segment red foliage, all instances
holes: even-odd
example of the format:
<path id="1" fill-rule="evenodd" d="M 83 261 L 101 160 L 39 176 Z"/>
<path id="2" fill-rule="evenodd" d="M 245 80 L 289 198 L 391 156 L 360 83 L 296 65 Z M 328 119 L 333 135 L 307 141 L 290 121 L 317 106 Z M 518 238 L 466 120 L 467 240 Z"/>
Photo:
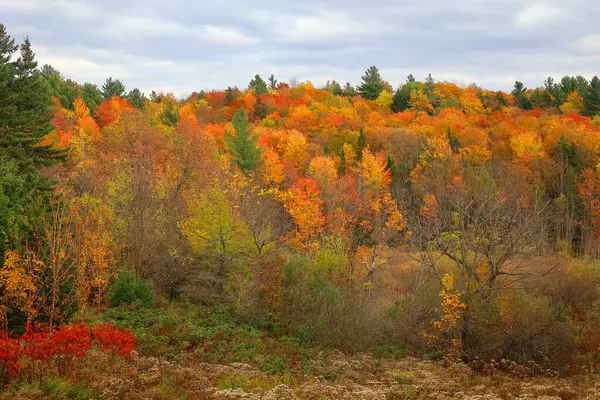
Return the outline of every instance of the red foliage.
<path id="1" fill-rule="evenodd" d="M 20 364 L 20 360 L 22 355 L 22 351 L 17 340 L 10 338 L 6 332 L 2 332 L 0 335 L 0 362 L 2 375 L 5 380 L 17 376 L 22 368 Z"/>
<path id="2" fill-rule="evenodd" d="M 53 339 L 48 333 L 48 330 L 39 324 L 28 324 L 26 327 L 26 333 L 21 336 L 20 340 L 24 355 L 33 360 L 40 361 L 46 361 L 54 355 L 55 349 Z"/>
<path id="3" fill-rule="evenodd" d="M 132 352 L 136 346 L 136 339 L 134 333 L 125 329 L 121 330 L 110 324 L 106 323 L 95 326 L 92 331 L 85 322 L 71 325 L 65 325 L 52 332 L 38 324 L 26 326 L 26 332 L 20 337 L 10 337 L 6 331 L 0 331 L 0 375 L 5 382 L 18 376 L 22 370 L 21 361 L 24 357 L 30 360 L 46 363 L 55 362 L 58 367 L 59 373 L 63 374 L 67 372 L 69 364 L 73 359 L 83 357 L 88 349 L 92 347 L 92 333 L 96 345 L 103 351 L 111 351 L 123 358 L 130 358 Z"/>
<path id="4" fill-rule="evenodd" d="M 109 323 L 103 323 L 95 326 L 92 330 L 92 334 L 95 342 L 99 344 L 100 348 L 104 351 L 108 351 L 116 353 L 125 358 L 131 358 L 131 354 L 136 346 L 136 340 L 135 335 L 132 331 L 125 329 L 121 330 Z"/>
<path id="5" fill-rule="evenodd" d="M 63 355 L 67 360 L 71 360 L 76 357 L 82 357 L 86 351 L 91 347 L 91 334 L 89 326 L 84 321 L 75 325 L 65 325 L 60 327 L 52 336 L 53 346 L 56 352 Z"/>

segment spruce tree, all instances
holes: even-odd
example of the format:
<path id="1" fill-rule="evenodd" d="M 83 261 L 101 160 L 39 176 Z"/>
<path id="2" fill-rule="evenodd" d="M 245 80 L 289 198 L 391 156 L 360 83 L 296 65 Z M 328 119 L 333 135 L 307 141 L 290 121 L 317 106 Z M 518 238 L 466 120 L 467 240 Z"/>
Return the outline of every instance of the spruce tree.
<path id="1" fill-rule="evenodd" d="M 175 106 L 175 104 L 171 101 L 169 101 L 164 108 L 162 112 L 159 117 L 162 123 L 167 126 L 175 126 L 180 118 L 179 110 Z"/>
<path id="2" fill-rule="evenodd" d="M 257 96 L 265 94 L 267 94 L 268 90 L 268 88 L 266 82 L 257 74 L 254 79 L 251 80 L 249 84 L 249 89 L 253 90 L 255 95 Z"/>
<path id="3" fill-rule="evenodd" d="M 338 82 L 334 80 L 332 80 L 330 87 L 330 92 L 334 95 L 342 95 L 342 88 Z"/>
<path id="4" fill-rule="evenodd" d="M 357 93 L 355 88 L 348 82 L 347 81 L 344 87 L 343 92 L 342 94 L 345 96 L 352 97 L 356 95 Z"/>
<path id="5" fill-rule="evenodd" d="M 126 99 L 130 104 L 136 108 L 140 109 L 144 107 L 146 102 L 146 98 L 144 94 L 137 88 L 135 88 L 129 92 L 126 97 Z"/>
<path id="6" fill-rule="evenodd" d="M 526 94 L 527 89 L 522 82 L 516 81 L 514 87 L 513 91 L 511 93 L 515 100 L 516 106 L 524 110 L 532 110 L 532 105 Z"/>
<path id="7" fill-rule="evenodd" d="M 252 134 L 251 129 L 248 123 L 248 115 L 244 109 L 240 109 L 232 116 L 232 123 L 235 130 L 235 134 L 225 131 L 225 143 L 234 160 L 239 166 L 244 173 L 248 174 L 256 168 L 260 164 L 263 149 L 257 146 L 257 136 Z"/>
<path id="8" fill-rule="evenodd" d="M 123 83 L 118 79 L 114 80 L 110 76 L 105 82 L 102 87 L 102 94 L 105 100 L 117 96 L 122 97 L 125 93 L 125 87 Z"/>
<path id="9" fill-rule="evenodd" d="M 47 84 L 37 69 L 37 63 L 28 38 L 18 47 L 6 30 L 4 25 L 0 24 L 0 212 L 0 255 L 4 252 L 6 244 L 16 247 L 26 229 L 25 223 L 35 215 L 42 213 L 46 205 L 54 183 L 41 174 L 41 169 L 66 159 L 66 150 L 54 150 L 51 145 L 39 145 L 52 129 L 50 108 L 51 102 Z M 20 49 L 20 55 L 15 61 L 14 54 Z"/>
<path id="10" fill-rule="evenodd" d="M 366 137 L 364 133 L 364 129 L 362 128 L 361 127 L 360 132 L 358 139 L 357 154 L 358 161 L 362 159 L 362 154 L 364 149 L 367 148 L 367 144 Z"/>
<path id="11" fill-rule="evenodd" d="M 88 82 L 87 82 L 82 85 L 82 97 L 88 108 L 92 114 L 97 110 L 98 106 L 102 103 L 103 99 L 102 94 L 96 85 Z"/>
<path id="12" fill-rule="evenodd" d="M 276 91 L 278 82 L 275 78 L 273 74 L 270 74 L 272 75 L 268 78 L 269 82 L 269 88 Z"/>
<path id="13" fill-rule="evenodd" d="M 234 99 L 233 89 L 230 86 L 226 89 L 225 94 L 225 98 L 224 100 L 225 106 L 229 106 Z"/>
<path id="14" fill-rule="evenodd" d="M 584 102 L 584 110 L 586 115 L 591 116 L 600 114 L 600 79 L 595 75 L 590 82 L 587 90 L 586 90 L 583 98 Z"/>
<path id="15" fill-rule="evenodd" d="M 358 87 L 358 92 L 364 99 L 374 100 L 378 98 L 379 94 L 383 91 L 384 87 L 384 82 L 380 75 L 378 70 L 375 66 L 371 66 L 370 68 L 366 70 L 364 74 L 361 78 L 363 83 Z"/>

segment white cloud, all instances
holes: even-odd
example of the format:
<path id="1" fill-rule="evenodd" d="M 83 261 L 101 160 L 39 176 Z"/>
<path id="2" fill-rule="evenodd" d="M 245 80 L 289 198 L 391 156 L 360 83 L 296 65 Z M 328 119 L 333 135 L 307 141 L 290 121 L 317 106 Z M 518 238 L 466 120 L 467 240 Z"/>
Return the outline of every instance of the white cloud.
<path id="1" fill-rule="evenodd" d="M 257 42 L 257 39 L 243 34 L 232 28 L 227 27 L 210 25 L 203 26 L 203 34 L 200 35 L 209 41 L 214 43 L 229 44 L 249 44 Z"/>
<path id="2" fill-rule="evenodd" d="M 580 49 L 584 51 L 589 53 L 593 53 L 597 54 L 600 53 L 600 34 L 591 34 L 586 36 L 580 41 L 579 45 Z"/>
<path id="3" fill-rule="evenodd" d="M 563 14 L 562 10 L 556 6 L 539 3 L 536 3 L 525 8 L 520 11 L 517 16 L 517 24 L 526 28 L 531 28 L 540 26 L 554 21 Z"/>

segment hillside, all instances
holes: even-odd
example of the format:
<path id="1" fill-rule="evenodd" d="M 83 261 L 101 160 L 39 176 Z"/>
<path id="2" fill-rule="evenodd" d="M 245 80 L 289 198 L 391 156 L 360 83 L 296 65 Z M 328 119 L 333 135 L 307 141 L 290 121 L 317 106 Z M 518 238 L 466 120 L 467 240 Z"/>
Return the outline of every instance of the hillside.
<path id="1" fill-rule="evenodd" d="M 530 90 L 517 81 L 511 93 L 436 81 L 430 74 L 422 83 L 410 75 L 402 86 L 393 89 L 374 66 L 366 70 L 358 87 L 331 82 L 319 89 L 309 82 L 283 83 L 255 75 L 246 88 L 202 91 L 180 99 L 170 93 L 144 94 L 111 77 L 101 86 L 71 81 L 49 65 L 38 68 L 29 38 L 17 44 L 0 24 L 0 325 L 0 380 L 9 393 L 33 390 L 41 396 L 75 390 L 79 372 L 86 376 L 81 391 L 101 397 L 110 387 L 144 397 L 143 391 L 162 391 L 155 398 L 183 396 L 178 390 L 200 391 L 199 396 L 243 392 L 291 391 L 301 398 L 344 398 L 346 392 L 391 398 L 471 395 L 483 398 L 542 395 L 570 398 L 595 393 L 600 360 L 600 79 L 567 76 Z M 111 353 L 111 364 L 105 365 L 99 351 Z M 488 377 L 494 363 L 503 371 Z"/>

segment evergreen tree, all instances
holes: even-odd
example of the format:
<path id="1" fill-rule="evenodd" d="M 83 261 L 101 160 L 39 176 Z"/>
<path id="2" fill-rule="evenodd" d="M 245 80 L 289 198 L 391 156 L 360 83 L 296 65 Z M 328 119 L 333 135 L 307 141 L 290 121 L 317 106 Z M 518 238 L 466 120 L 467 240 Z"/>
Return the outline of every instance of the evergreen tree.
<path id="1" fill-rule="evenodd" d="M 436 108 L 440 106 L 440 102 L 439 98 L 435 92 L 435 83 L 434 79 L 431 74 L 432 73 L 429 73 L 425 80 L 424 88 L 424 92 L 427 97 L 434 108 Z"/>
<path id="2" fill-rule="evenodd" d="M 224 102 L 226 106 L 229 106 L 234 99 L 233 89 L 229 86 L 226 90 L 225 93 L 225 97 Z"/>
<path id="3" fill-rule="evenodd" d="M 395 92 L 392 103 L 391 108 L 393 112 L 401 112 L 409 108 L 409 104 L 412 91 L 419 89 L 420 84 L 416 82 L 412 81 L 407 83 L 403 85 Z"/>
<path id="4" fill-rule="evenodd" d="M 340 84 L 337 81 L 333 80 L 332 80 L 329 91 L 334 95 L 342 95 L 342 88 Z"/>
<path id="5" fill-rule="evenodd" d="M 125 87 L 123 83 L 118 79 L 114 80 L 110 76 L 105 82 L 102 87 L 102 94 L 105 100 L 117 96 L 122 97 L 125 93 Z"/>
<path id="6" fill-rule="evenodd" d="M 162 123 L 167 126 L 175 126 L 179 120 L 180 116 L 179 111 L 175 106 L 173 102 L 169 101 L 164 108 L 162 112 L 159 117 Z"/>
<path id="7" fill-rule="evenodd" d="M 513 91 L 511 93 L 515 100 L 516 106 L 524 110 L 531 110 L 532 106 L 531 102 L 527 97 L 526 93 L 527 89 L 522 82 L 516 81 L 514 87 Z"/>
<path id="8" fill-rule="evenodd" d="M 102 103 L 103 99 L 102 94 L 98 89 L 97 85 L 90 83 L 84 83 L 82 86 L 82 93 L 81 95 L 88 108 L 92 114 L 97 110 L 98 106 Z"/>
<path id="9" fill-rule="evenodd" d="M 269 82 L 269 88 L 276 91 L 278 82 L 275 78 L 273 74 L 270 74 L 272 75 L 268 78 Z"/>
<path id="10" fill-rule="evenodd" d="M 267 105 L 263 103 L 261 99 L 259 97 L 253 108 L 253 119 L 259 121 L 267 117 L 269 111 Z"/>
<path id="11" fill-rule="evenodd" d="M 263 149 L 257 146 L 258 137 L 252 134 L 251 129 L 248 124 L 248 115 L 244 109 L 240 109 L 232 116 L 232 123 L 235 130 L 235 135 L 227 131 L 225 133 L 225 143 L 229 152 L 232 154 L 234 160 L 239 166 L 244 173 L 248 174 L 260 164 Z"/>
<path id="12" fill-rule="evenodd" d="M 395 161 L 390 155 L 386 155 L 386 169 L 390 171 L 391 179 L 392 177 L 392 182 L 395 182 L 398 178 L 398 169 L 395 163 Z"/>
<path id="13" fill-rule="evenodd" d="M 378 98 L 379 94 L 383 91 L 384 87 L 384 82 L 380 75 L 378 70 L 375 66 L 371 66 L 370 68 L 366 70 L 364 74 L 361 78 L 363 83 L 358 87 L 358 92 L 364 99 L 374 100 Z"/>
<path id="14" fill-rule="evenodd" d="M 407 83 L 415 82 L 416 81 L 413 75 L 411 74 L 410 73 L 407 77 Z"/>
<path id="15" fill-rule="evenodd" d="M 340 161 L 339 172 L 340 176 L 344 174 L 346 170 L 347 164 L 347 163 L 343 149 L 340 153 Z"/>
<path id="16" fill-rule="evenodd" d="M 360 132 L 358 139 L 357 148 L 357 156 L 358 160 L 362 160 L 362 154 L 364 149 L 367 148 L 367 142 L 366 137 L 364 133 L 364 129 L 362 128 L 361 127 Z"/>
<path id="17" fill-rule="evenodd" d="M 253 90 L 255 95 L 258 96 L 265 94 L 267 94 L 268 90 L 268 88 L 266 82 L 257 74 L 254 79 L 251 80 L 248 87 Z"/>
<path id="18" fill-rule="evenodd" d="M 144 107 L 147 100 L 145 96 L 138 88 L 135 88 L 129 92 L 126 97 L 126 99 L 130 104 L 136 108 L 140 109 Z"/>
<path id="19" fill-rule="evenodd" d="M 345 96 L 352 97 L 357 95 L 356 89 L 348 82 L 347 81 L 344 87 L 343 92 L 342 94 Z"/>
<path id="20" fill-rule="evenodd" d="M 6 30 L 4 25 L 0 24 L 0 254 L 4 253 L 6 244 L 16 247 L 26 228 L 27 219 L 44 211 L 53 182 L 44 177 L 40 171 L 43 167 L 51 166 L 65 159 L 67 151 L 54 149 L 49 145 L 39 144 L 52 129 L 50 107 L 50 94 L 43 78 L 37 68 L 37 63 L 28 38 L 18 47 Z M 15 60 L 14 55 L 20 49 L 20 56 Z"/>
<path id="21" fill-rule="evenodd" d="M 49 65 L 44 65 L 40 70 L 40 74 L 47 86 L 47 90 L 52 97 L 56 97 L 64 108 L 73 110 L 73 103 L 78 97 L 82 97 L 82 87 L 74 81 L 69 79 L 64 79 L 60 72 Z"/>
<path id="22" fill-rule="evenodd" d="M 595 75 L 590 82 L 588 88 L 585 92 L 583 96 L 584 104 L 584 111 L 586 115 L 591 116 L 600 114 L 600 79 Z"/>

